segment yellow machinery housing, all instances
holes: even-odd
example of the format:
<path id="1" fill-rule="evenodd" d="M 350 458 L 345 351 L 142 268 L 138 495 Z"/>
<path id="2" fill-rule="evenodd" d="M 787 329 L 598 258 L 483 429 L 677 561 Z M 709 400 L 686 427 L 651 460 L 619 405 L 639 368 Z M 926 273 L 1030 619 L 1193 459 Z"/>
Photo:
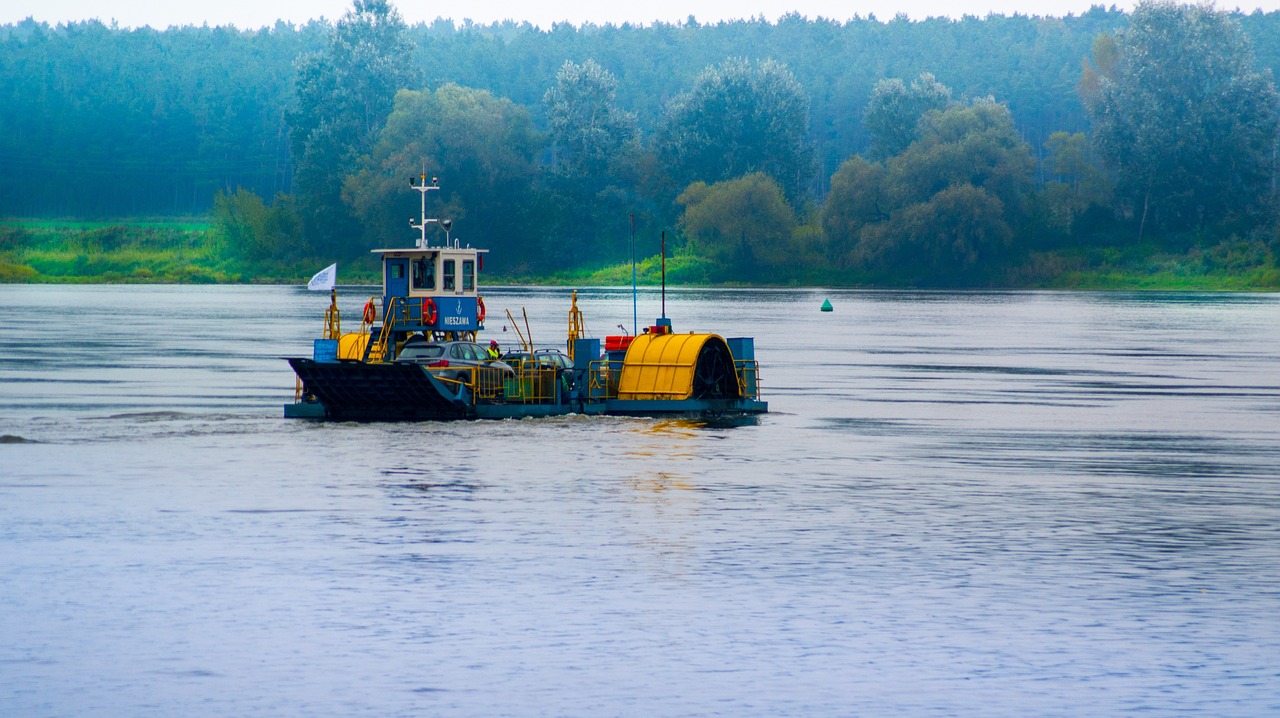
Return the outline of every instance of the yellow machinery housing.
<path id="1" fill-rule="evenodd" d="M 728 344 L 720 335 L 705 333 L 683 334 L 640 334 L 632 340 L 625 356 L 619 380 L 617 398 L 621 400 L 647 400 L 651 401 L 742 397 L 743 393 Z"/>
<path id="2" fill-rule="evenodd" d="M 367 332 L 349 333 L 342 334 L 339 338 L 338 359 L 361 360 L 364 358 L 365 350 L 371 335 Z"/>

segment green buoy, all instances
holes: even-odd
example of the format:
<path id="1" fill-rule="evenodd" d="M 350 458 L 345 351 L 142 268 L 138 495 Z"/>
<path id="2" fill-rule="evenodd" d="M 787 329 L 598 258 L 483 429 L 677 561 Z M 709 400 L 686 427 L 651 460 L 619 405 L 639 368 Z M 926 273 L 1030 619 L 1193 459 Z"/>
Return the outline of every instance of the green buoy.
<path id="1" fill-rule="evenodd" d="M 833 312 L 833 307 L 829 300 L 830 299 L 825 299 L 820 309 L 823 312 Z"/>

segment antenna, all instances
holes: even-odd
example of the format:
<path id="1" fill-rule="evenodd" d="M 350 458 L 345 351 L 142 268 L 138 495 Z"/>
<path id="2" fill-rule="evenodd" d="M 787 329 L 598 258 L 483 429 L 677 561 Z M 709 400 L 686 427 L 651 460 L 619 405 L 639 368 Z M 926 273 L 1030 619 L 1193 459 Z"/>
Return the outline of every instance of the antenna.
<path id="1" fill-rule="evenodd" d="M 636 261 L 635 252 L 635 221 L 634 213 L 629 215 L 630 221 L 630 249 L 632 265 L 633 295 L 633 326 L 632 335 L 638 334 L 638 313 Z"/>
<path id="2" fill-rule="evenodd" d="M 662 301 L 661 305 L 662 309 L 662 318 L 666 318 L 665 307 L 665 229 L 661 234 L 661 263 Z"/>

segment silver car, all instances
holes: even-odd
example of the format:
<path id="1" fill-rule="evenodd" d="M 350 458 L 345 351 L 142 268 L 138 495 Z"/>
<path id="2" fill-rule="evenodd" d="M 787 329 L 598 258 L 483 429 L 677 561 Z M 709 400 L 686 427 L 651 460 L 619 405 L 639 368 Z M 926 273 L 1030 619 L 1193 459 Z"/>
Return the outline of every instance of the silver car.
<path id="1" fill-rule="evenodd" d="M 514 376 L 515 370 L 503 361 L 489 360 L 486 348 L 480 344 L 464 341 L 429 342 L 419 337 L 411 337 L 404 345 L 396 359 L 397 363 L 413 363 L 428 367 L 436 376 L 456 381 L 470 381 L 473 371 L 478 379 L 496 379 L 500 381 L 502 376 Z"/>

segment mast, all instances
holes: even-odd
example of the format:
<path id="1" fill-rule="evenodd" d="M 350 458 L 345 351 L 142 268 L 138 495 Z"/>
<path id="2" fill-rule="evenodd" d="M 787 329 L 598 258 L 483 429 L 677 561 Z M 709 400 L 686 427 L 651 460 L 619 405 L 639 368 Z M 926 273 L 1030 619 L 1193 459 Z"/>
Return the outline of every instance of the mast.
<path id="1" fill-rule="evenodd" d="M 414 178 L 410 176 L 410 186 L 421 194 L 421 213 L 419 223 L 414 225 L 414 219 L 410 219 L 411 228 L 419 230 L 421 234 L 417 244 L 418 248 L 426 248 L 428 244 L 426 229 L 428 224 L 439 222 L 438 218 L 427 219 L 425 212 L 426 196 L 428 192 L 440 190 L 438 177 L 433 175 L 430 184 L 427 184 L 425 170 L 420 175 L 418 184 L 414 184 Z"/>

